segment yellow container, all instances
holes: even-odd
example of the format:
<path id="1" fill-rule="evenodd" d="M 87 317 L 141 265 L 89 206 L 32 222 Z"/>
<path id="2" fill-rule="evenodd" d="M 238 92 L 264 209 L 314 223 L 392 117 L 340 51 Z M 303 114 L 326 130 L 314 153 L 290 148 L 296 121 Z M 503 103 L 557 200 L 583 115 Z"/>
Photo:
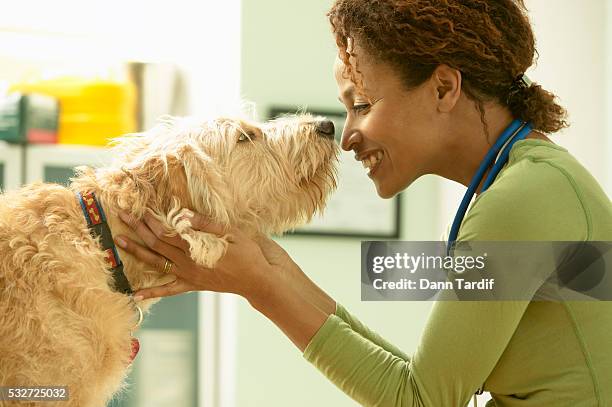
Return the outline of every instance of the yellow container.
<path id="1" fill-rule="evenodd" d="M 67 77 L 15 84 L 10 89 L 26 93 L 37 93 L 49 95 L 58 99 L 60 104 L 60 112 L 58 134 L 58 143 L 65 144 L 106 145 L 111 138 L 136 131 L 136 91 L 133 83 L 103 80 Z"/>

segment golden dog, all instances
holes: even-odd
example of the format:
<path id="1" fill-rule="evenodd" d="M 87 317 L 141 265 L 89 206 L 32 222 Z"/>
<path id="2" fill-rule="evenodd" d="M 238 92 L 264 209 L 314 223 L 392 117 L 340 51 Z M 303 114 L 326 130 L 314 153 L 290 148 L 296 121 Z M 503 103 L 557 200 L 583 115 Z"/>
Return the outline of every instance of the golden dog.
<path id="1" fill-rule="evenodd" d="M 68 386 L 69 401 L 45 402 L 47 406 L 104 406 L 120 388 L 130 366 L 131 336 L 138 316 L 130 296 L 115 290 L 113 278 L 99 239 L 92 237 L 76 193 L 95 193 L 106 215 L 107 223 L 114 235 L 121 233 L 139 240 L 118 218 L 118 211 L 125 210 L 138 219 L 148 210 L 163 222 L 169 233 L 178 233 L 189 242 L 193 259 L 210 268 L 223 254 L 227 243 L 222 238 L 190 229 L 185 221 L 179 222 L 182 207 L 202 213 L 215 222 L 238 226 L 252 235 L 280 233 L 304 223 L 324 207 L 325 201 L 336 184 L 335 165 L 338 153 L 331 122 L 301 114 L 261 124 L 231 119 L 218 119 L 204 122 L 169 118 L 150 131 L 118 138 L 113 148 L 116 158 L 110 167 L 95 169 L 80 167 L 68 188 L 54 184 L 36 183 L 0 196 L 0 386 Z M 175 277 L 149 268 L 119 249 L 127 279 L 134 290 L 167 283 Z"/>

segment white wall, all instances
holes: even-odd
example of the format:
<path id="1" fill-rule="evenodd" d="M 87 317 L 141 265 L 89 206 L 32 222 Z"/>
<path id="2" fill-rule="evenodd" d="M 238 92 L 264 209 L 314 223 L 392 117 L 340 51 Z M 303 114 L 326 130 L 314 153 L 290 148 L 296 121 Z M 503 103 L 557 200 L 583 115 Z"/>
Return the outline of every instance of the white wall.
<path id="1" fill-rule="evenodd" d="M 605 161 L 607 144 L 609 137 L 606 127 L 608 114 L 606 110 L 607 88 L 606 66 L 608 55 L 606 44 L 606 4 L 609 0 L 557 0 L 553 2 L 542 0 L 527 0 L 537 41 L 537 48 L 540 54 L 538 65 L 529 71 L 534 80 L 540 83 L 546 88 L 559 96 L 561 104 L 568 109 L 571 127 L 559 133 L 552 140 L 566 148 L 603 184 L 608 178 Z"/>
<path id="2" fill-rule="evenodd" d="M 106 76 L 110 67 L 118 70 L 128 61 L 173 63 L 182 66 L 189 80 L 191 112 L 203 115 L 229 111 L 239 104 L 240 80 L 240 0 L 217 1 L 181 0 L 155 2 L 111 0 L 60 0 L 52 2 L 42 2 L 34 0 L 22 0 L 0 13 L 0 61 L 3 65 L 0 80 L 17 80 L 27 71 L 47 75 L 55 73 L 92 75 L 97 73 Z M 43 61 L 42 70 L 34 65 Z"/>

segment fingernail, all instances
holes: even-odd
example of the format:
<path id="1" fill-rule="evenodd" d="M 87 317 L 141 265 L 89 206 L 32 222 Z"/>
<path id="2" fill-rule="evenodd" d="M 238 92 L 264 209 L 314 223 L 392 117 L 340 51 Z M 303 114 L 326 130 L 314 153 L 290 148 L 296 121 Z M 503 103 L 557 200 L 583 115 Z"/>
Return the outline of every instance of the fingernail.
<path id="1" fill-rule="evenodd" d="M 121 247 L 123 248 L 127 247 L 127 243 L 125 239 L 119 236 L 116 236 L 115 238 L 115 242 Z"/>
<path id="2" fill-rule="evenodd" d="M 138 296 L 134 296 L 133 299 L 135 302 L 139 302 L 143 300 L 145 298 L 141 295 L 136 295 Z"/>

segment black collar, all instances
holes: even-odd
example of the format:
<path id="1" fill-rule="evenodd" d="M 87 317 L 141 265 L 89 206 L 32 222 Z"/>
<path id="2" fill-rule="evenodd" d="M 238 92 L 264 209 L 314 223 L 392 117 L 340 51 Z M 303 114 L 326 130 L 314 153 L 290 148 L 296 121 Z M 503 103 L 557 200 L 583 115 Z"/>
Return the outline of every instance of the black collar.
<path id="1" fill-rule="evenodd" d="M 106 260 L 109 264 L 115 284 L 116 291 L 125 294 L 132 294 L 133 292 L 123 270 L 123 266 L 113 240 L 111 231 L 109 227 L 103 210 L 93 192 L 87 193 L 79 192 L 77 196 L 92 236 L 95 238 L 100 237 L 100 244 L 106 256 Z"/>

